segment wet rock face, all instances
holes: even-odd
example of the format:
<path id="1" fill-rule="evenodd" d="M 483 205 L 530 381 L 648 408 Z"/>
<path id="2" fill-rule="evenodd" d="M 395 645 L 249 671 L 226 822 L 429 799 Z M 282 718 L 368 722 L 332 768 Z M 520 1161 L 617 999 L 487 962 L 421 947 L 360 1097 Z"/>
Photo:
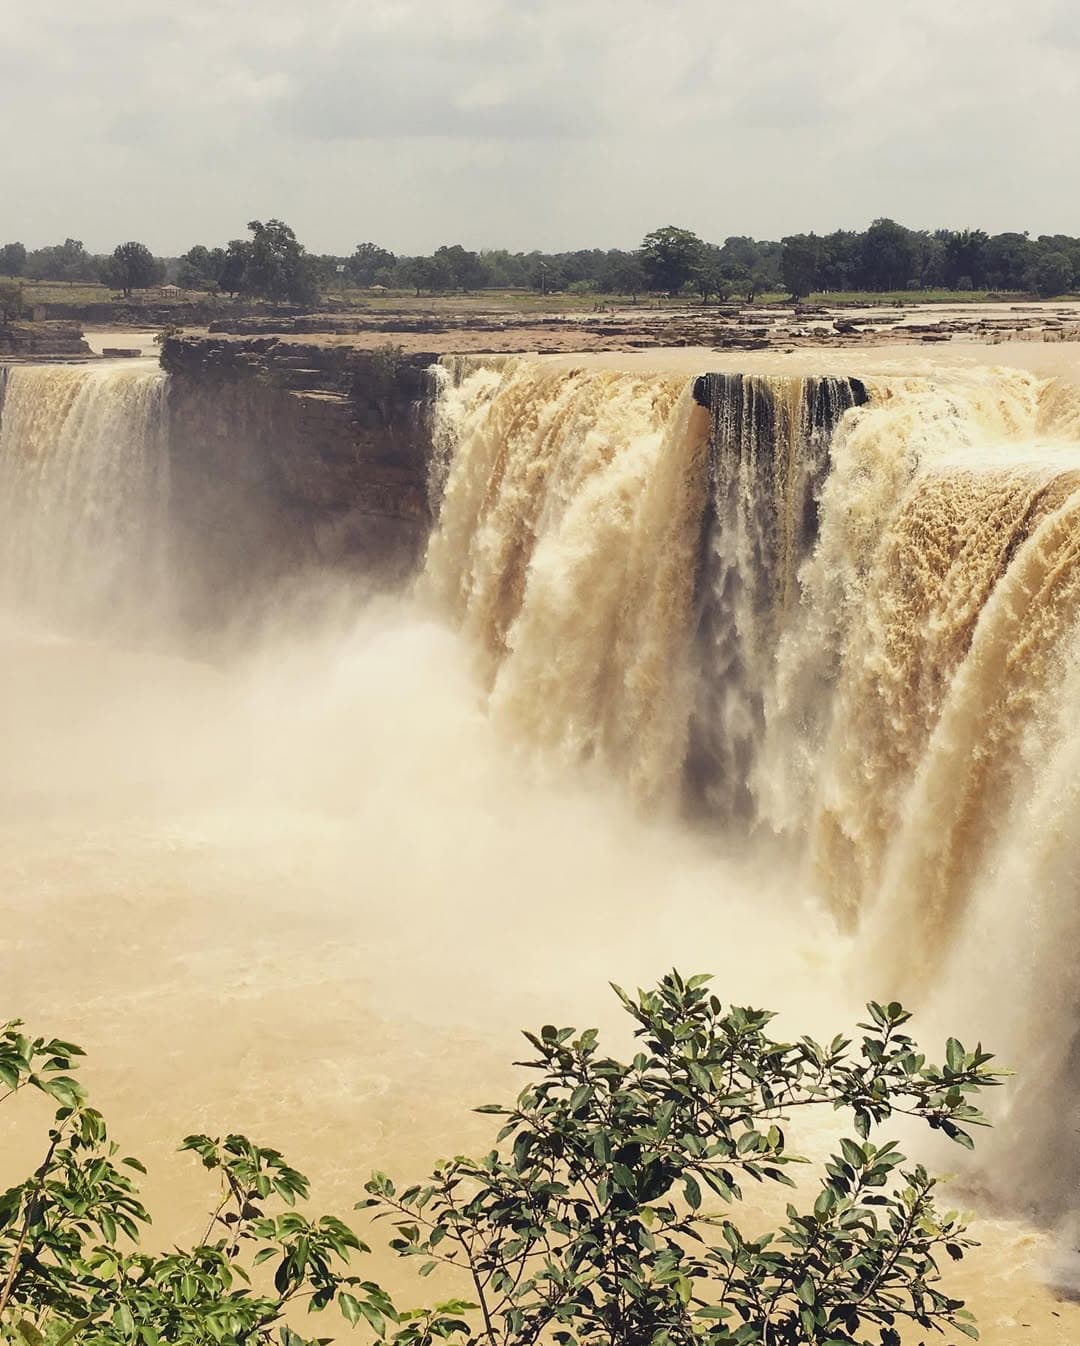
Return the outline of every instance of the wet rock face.
<path id="1" fill-rule="evenodd" d="M 429 525 L 426 482 L 430 446 L 427 369 L 432 355 L 403 356 L 389 346 L 369 352 L 265 336 L 241 339 L 181 337 L 166 340 L 161 361 L 170 375 L 168 399 L 171 487 L 178 570 L 184 577 L 181 603 L 190 621 L 199 624 L 225 617 L 239 601 L 293 575 L 323 567 L 361 573 L 383 587 L 400 584 L 413 573 L 422 553 Z"/>

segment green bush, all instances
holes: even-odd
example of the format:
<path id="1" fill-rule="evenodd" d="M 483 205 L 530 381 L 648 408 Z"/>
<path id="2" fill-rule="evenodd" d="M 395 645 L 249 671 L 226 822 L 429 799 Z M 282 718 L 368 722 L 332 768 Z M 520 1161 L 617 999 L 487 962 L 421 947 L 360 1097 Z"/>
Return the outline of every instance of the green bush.
<path id="1" fill-rule="evenodd" d="M 948 1040 L 944 1066 L 931 1065 L 903 1030 L 910 1016 L 897 1004 L 872 1004 L 858 1039 L 775 1041 L 767 1011 L 722 1006 L 703 975 L 684 980 L 674 971 L 653 990 L 618 994 L 642 1047 L 629 1063 L 602 1054 L 597 1032 L 547 1026 L 527 1037 L 535 1055 L 521 1064 L 538 1075 L 512 1105 L 479 1108 L 501 1119 L 494 1148 L 481 1159 L 458 1157 L 402 1191 L 386 1174 L 374 1174 L 358 1207 L 393 1223 L 391 1246 L 401 1257 L 418 1258 L 421 1279 L 441 1264 L 456 1270 L 471 1297 L 402 1313 L 378 1285 L 346 1274 L 350 1254 L 368 1250 L 349 1226 L 330 1216 L 310 1221 L 292 1207 L 308 1194 L 308 1182 L 277 1154 L 239 1137 L 189 1136 L 183 1144 L 221 1177 L 221 1196 L 202 1237 L 190 1250 L 155 1256 L 138 1249 L 147 1218 L 129 1171 L 142 1165 L 121 1159 L 71 1072 L 78 1047 L 26 1038 L 13 1023 L 0 1031 L 0 1076 L 10 1096 L 29 1086 L 46 1092 L 59 1104 L 43 1161 L 30 1179 L 0 1196 L 0 1333 L 24 1346 L 80 1341 L 111 1346 L 268 1342 L 304 1346 L 285 1314 L 299 1301 L 317 1312 L 336 1302 L 344 1317 L 401 1346 L 427 1346 L 439 1339 L 516 1346 L 551 1340 L 559 1346 L 668 1346 L 676 1342 L 711 1346 L 897 1346 L 902 1323 L 977 1336 L 971 1315 L 941 1288 L 938 1257 L 960 1258 L 971 1243 L 958 1216 L 936 1210 L 933 1177 L 870 1134 L 895 1113 L 916 1117 L 968 1148 L 971 1127 L 987 1124 L 968 1097 L 1001 1080 L 985 1051 Z M 789 1169 L 807 1162 L 787 1147 L 788 1118 L 822 1106 L 850 1116 L 854 1128 L 818 1174 L 797 1188 L 782 1228 L 750 1237 L 729 1215 L 747 1183 L 795 1185 Z M 273 1288 L 258 1289 L 254 1269 L 272 1263 Z"/>

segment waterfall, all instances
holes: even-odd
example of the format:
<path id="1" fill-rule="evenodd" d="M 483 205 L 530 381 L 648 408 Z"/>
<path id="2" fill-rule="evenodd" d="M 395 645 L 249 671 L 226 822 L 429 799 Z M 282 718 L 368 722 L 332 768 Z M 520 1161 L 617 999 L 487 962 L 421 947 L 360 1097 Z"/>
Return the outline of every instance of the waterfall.
<path id="1" fill-rule="evenodd" d="M 164 436 L 164 374 L 145 367 L 42 366 L 9 368 L 0 392 L 0 596 L 6 608 L 63 630 L 135 632 L 160 617 L 165 597 L 165 513 L 168 483 Z"/>
<path id="2" fill-rule="evenodd" d="M 492 367 L 476 359 L 445 381 L 439 413 L 448 473 L 421 589 L 471 637 L 493 714 L 518 743 L 571 759 L 599 758 L 647 802 L 687 798 L 722 830 L 761 845 L 850 930 L 867 994 L 903 996 L 986 1038 L 1007 1061 L 1038 1063 L 1018 1087 L 989 1154 L 1010 1151 L 989 1185 L 1024 1174 L 1023 1202 L 1051 1211 L 1070 1204 L 1050 1164 L 1022 1159 L 1033 1140 L 1078 1178 L 1071 1128 L 1080 1122 L 1080 1093 L 1071 1077 L 1080 1058 L 1080 783 L 1080 390 L 1017 371 L 959 369 L 933 377 L 866 379 L 715 375 L 696 381 L 515 361 Z"/>
<path id="3" fill-rule="evenodd" d="M 557 370 L 533 361 L 513 360 L 458 370 L 442 415 L 442 433 L 455 446 L 421 589 L 471 636 L 494 718 L 513 739 L 538 744 L 566 760 L 594 759 L 628 780 L 644 799 L 669 795 L 680 776 L 686 749 L 690 695 L 689 636 L 701 517 L 707 490 L 707 414 L 695 402 L 684 378 Z"/>
<path id="4" fill-rule="evenodd" d="M 834 429 L 845 412 L 866 400 L 865 388 L 858 380 L 834 378 L 787 378 L 736 375 L 705 375 L 695 387 L 695 397 L 711 409 L 710 498 L 705 522 L 703 567 L 700 577 L 699 661 L 697 696 L 687 768 L 692 787 L 713 812 L 753 817 L 756 761 L 764 731 L 764 699 L 777 642 L 797 600 L 797 571 L 816 539 L 818 499 L 829 467 L 829 446 Z"/>

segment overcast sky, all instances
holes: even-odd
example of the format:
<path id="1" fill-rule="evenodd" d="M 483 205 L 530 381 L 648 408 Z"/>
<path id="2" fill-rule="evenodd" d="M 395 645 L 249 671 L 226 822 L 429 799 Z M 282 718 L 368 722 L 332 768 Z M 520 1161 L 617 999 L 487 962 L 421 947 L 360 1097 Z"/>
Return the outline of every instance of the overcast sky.
<path id="1" fill-rule="evenodd" d="M 97 252 L 134 237 L 164 255 L 241 235 L 249 218 L 284 217 L 313 251 L 346 252 L 363 239 L 403 252 L 429 251 L 441 243 L 513 249 L 634 246 L 649 228 L 675 222 L 717 242 L 733 232 L 773 238 L 792 231 L 863 227 L 885 214 L 912 225 L 1080 233 L 1080 8 L 1079 0 L 170 0 L 0 0 L 0 239 L 38 246 L 73 235 Z"/>

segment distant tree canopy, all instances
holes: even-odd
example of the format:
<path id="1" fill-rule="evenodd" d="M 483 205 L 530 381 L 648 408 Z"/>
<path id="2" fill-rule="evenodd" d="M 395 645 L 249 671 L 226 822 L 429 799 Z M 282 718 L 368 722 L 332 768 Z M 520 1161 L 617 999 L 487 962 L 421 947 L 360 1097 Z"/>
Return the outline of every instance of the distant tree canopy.
<path id="1" fill-rule="evenodd" d="M 982 230 L 912 231 L 888 218 L 877 219 L 863 234 L 841 231 L 826 235 L 796 235 L 783 238 L 781 267 L 785 287 L 796 296 L 829 290 L 888 291 L 932 289 L 1034 292 L 1046 298 L 1066 293 L 1080 281 L 1080 238 L 1057 235 L 1031 239 L 1025 234 L 1005 233 L 992 237 Z"/>
<path id="2" fill-rule="evenodd" d="M 99 277 L 100 259 L 87 252 L 81 240 L 67 238 L 64 243 L 45 247 L 28 253 L 25 260 L 24 273 L 27 277 L 34 279 L 76 282 L 98 281 Z"/>
<path id="3" fill-rule="evenodd" d="M 393 253 L 371 242 L 365 242 L 357 245 L 352 255 L 345 264 L 346 274 L 351 282 L 360 287 L 369 287 L 377 283 L 384 284 L 385 280 L 379 278 L 385 276 L 392 281 L 396 259 Z"/>
<path id="4" fill-rule="evenodd" d="M 256 219 L 247 224 L 253 238 L 247 243 L 241 293 L 281 302 L 308 303 L 317 299 L 318 289 L 313 262 L 291 228 L 281 220 L 271 219 L 264 223 Z"/>
<path id="5" fill-rule="evenodd" d="M 0 275 L 11 277 L 19 277 L 24 273 L 27 257 L 27 250 L 21 242 L 11 242 L 0 247 Z"/>
<path id="6" fill-rule="evenodd" d="M 0 325 L 5 325 L 21 315 L 23 306 L 23 293 L 21 284 L 13 279 L 0 279 Z"/>
<path id="7" fill-rule="evenodd" d="M 401 255 L 373 241 L 358 243 L 350 256 L 310 253 L 283 220 L 251 221 L 248 236 L 213 248 L 199 243 L 167 265 L 182 288 L 301 305 L 314 304 L 321 290 L 343 287 L 412 289 L 418 294 L 513 289 L 636 297 L 643 293 L 697 296 L 704 302 L 734 296 L 751 300 L 762 292 L 783 293 L 797 297 L 830 292 L 916 292 L 929 289 L 1035 294 L 1049 298 L 1080 287 L 1080 238 L 1059 234 L 1038 236 L 1009 232 L 992 236 L 981 229 L 914 231 L 891 219 L 879 217 L 864 231 L 838 230 L 828 234 L 802 233 L 771 241 L 733 234 L 717 244 L 673 224 L 650 231 L 636 249 L 588 249 L 551 253 L 498 249 L 470 250 L 460 243 L 443 244 L 427 255 Z M 18 241 L 0 246 L 0 275 L 76 283 L 102 279 L 116 285 L 116 257 L 95 257 L 75 238 L 30 252 Z"/>
<path id="8" fill-rule="evenodd" d="M 702 261 L 703 242 L 689 230 L 669 225 L 646 234 L 641 247 L 641 260 L 652 289 L 676 294 L 691 280 Z"/>
<path id="9" fill-rule="evenodd" d="M 216 291 L 221 287 L 221 277 L 225 262 L 226 254 L 225 249 L 221 247 L 210 249 L 200 244 L 193 247 L 179 259 L 177 275 L 178 284 L 186 289 Z"/>
<path id="10" fill-rule="evenodd" d="M 147 246 L 135 240 L 117 246 L 112 255 L 102 266 L 102 278 L 106 284 L 122 291 L 125 297 L 129 297 L 133 289 L 143 289 L 162 281 L 165 267 L 156 260 Z"/>

